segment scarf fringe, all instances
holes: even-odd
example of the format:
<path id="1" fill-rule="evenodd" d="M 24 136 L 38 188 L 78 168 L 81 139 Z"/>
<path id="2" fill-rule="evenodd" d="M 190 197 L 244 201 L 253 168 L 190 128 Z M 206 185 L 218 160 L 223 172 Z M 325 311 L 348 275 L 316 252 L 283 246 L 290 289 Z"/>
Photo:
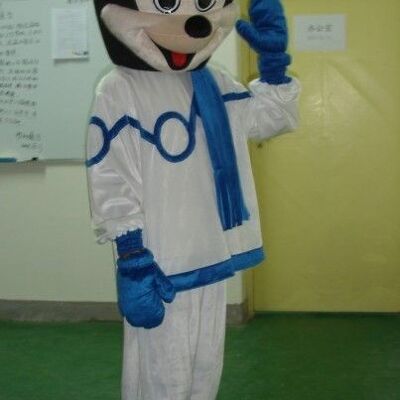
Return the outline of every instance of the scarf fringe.
<path id="1" fill-rule="evenodd" d="M 216 82 L 208 69 L 205 68 L 192 72 L 192 78 L 196 110 L 202 121 L 206 136 L 209 153 L 213 169 L 218 210 L 223 229 L 226 230 L 242 225 L 244 220 L 249 220 L 249 215 L 244 202 L 243 196 L 237 164 L 236 155 L 229 120 L 223 99 Z"/>

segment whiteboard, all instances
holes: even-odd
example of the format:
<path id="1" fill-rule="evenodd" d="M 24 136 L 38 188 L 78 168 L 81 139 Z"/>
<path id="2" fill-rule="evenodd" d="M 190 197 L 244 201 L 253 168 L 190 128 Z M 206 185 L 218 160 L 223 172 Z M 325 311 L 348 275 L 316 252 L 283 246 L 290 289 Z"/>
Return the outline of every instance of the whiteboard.
<path id="1" fill-rule="evenodd" d="M 0 0 L 0 161 L 22 161 L 34 159 L 45 160 L 84 160 L 85 139 L 90 110 L 95 87 L 99 80 L 111 67 L 99 30 L 92 0 Z M 55 9 L 68 9 L 85 8 L 87 15 L 88 55 L 75 59 L 54 59 L 52 16 Z"/>

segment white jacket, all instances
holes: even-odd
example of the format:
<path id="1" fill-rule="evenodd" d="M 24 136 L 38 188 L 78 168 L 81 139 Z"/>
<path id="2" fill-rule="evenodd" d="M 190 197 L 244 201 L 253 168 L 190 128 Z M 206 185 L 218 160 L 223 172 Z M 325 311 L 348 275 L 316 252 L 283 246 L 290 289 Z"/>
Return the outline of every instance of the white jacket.
<path id="1" fill-rule="evenodd" d="M 152 251 L 158 264 L 180 291 L 215 282 L 233 275 L 235 271 L 254 266 L 263 260 L 263 254 L 257 201 L 247 145 L 248 138 L 263 140 L 296 128 L 299 85 L 295 79 L 289 84 L 275 86 L 255 81 L 250 84 L 250 94 L 244 87 L 218 71 L 212 71 L 225 102 L 231 126 L 244 200 L 251 217 L 238 227 L 223 232 L 217 208 L 213 173 L 201 119 L 191 111 L 193 93 L 190 74 L 141 71 L 118 67 L 103 78 L 97 87 L 87 142 L 88 178 L 92 219 L 99 242 L 103 243 L 135 229 L 143 229 L 144 245 Z"/>

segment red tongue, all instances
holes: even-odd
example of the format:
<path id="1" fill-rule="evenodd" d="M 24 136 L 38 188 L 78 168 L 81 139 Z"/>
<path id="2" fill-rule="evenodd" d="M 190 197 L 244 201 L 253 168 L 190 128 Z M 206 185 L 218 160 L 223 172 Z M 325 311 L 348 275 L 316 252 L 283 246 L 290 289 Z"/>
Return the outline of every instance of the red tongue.
<path id="1" fill-rule="evenodd" d="M 188 56 L 187 54 L 183 54 L 174 52 L 171 52 L 172 60 L 174 66 L 179 67 L 183 67 L 186 65 Z"/>

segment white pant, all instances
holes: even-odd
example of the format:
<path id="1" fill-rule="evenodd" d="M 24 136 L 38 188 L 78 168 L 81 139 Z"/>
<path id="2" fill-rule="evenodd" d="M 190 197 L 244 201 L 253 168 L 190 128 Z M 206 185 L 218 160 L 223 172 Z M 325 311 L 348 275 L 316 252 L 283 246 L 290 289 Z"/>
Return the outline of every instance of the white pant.
<path id="1" fill-rule="evenodd" d="M 124 344 L 123 357 L 122 400 L 214 400 L 217 395 L 223 364 L 226 310 L 225 282 L 215 284 L 186 292 L 178 293 L 173 303 L 166 306 L 166 313 L 164 321 L 161 326 L 150 330 L 139 328 L 133 328 L 124 320 Z"/>

